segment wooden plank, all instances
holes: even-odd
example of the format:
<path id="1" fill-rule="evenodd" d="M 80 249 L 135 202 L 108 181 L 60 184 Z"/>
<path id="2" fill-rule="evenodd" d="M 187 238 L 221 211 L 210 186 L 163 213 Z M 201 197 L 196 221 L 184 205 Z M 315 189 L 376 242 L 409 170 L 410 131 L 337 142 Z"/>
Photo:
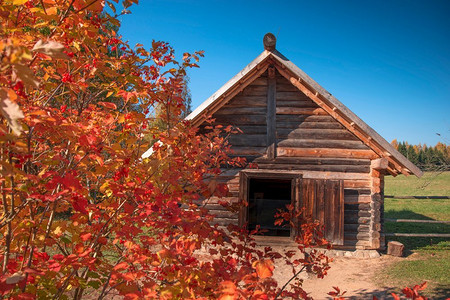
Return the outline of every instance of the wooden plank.
<path id="1" fill-rule="evenodd" d="M 230 100 L 225 106 L 226 107 L 266 107 L 267 105 L 266 96 L 255 96 L 249 95 L 245 96 L 239 94 Z"/>
<path id="2" fill-rule="evenodd" d="M 298 158 L 294 157 L 278 157 L 274 159 L 270 159 L 263 157 L 261 157 L 256 160 L 256 162 L 261 163 L 265 163 L 278 164 L 276 163 L 285 164 L 310 165 L 359 165 L 369 167 L 370 163 L 369 159 L 345 158 L 334 158 L 302 157 Z"/>
<path id="3" fill-rule="evenodd" d="M 344 172 L 363 173 L 368 173 L 370 168 L 368 166 L 354 165 L 305 165 L 287 164 L 277 163 L 257 162 L 257 164 L 260 169 L 293 170 L 305 170 L 330 172 Z"/>
<path id="4" fill-rule="evenodd" d="M 351 188 L 357 188 L 362 189 L 366 188 L 366 189 L 370 187 L 370 181 L 362 180 L 355 180 L 353 181 L 347 180 L 344 182 L 344 186 L 346 189 Z"/>
<path id="5" fill-rule="evenodd" d="M 368 225 L 356 224 L 344 224 L 344 232 L 349 232 L 347 233 L 356 232 L 369 232 L 369 227 Z"/>
<path id="6" fill-rule="evenodd" d="M 231 150 L 232 150 L 231 154 L 238 156 L 243 155 L 252 155 L 256 156 L 265 154 L 266 148 L 265 146 L 261 147 L 254 147 L 238 146 L 232 145 Z"/>
<path id="7" fill-rule="evenodd" d="M 294 108 L 306 108 L 315 109 L 320 108 L 314 102 L 308 99 L 302 100 L 294 100 L 296 101 L 290 100 L 280 100 L 278 98 L 276 102 L 277 108 L 285 108 L 289 107 Z"/>
<path id="8" fill-rule="evenodd" d="M 446 238 L 450 238 L 450 234 L 434 233 L 385 233 L 385 236 L 402 237 L 431 237 Z"/>
<path id="9" fill-rule="evenodd" d="M 319 148 L 315 149 L 301 148 L 277 147 L 277 156 L 284 157 L 306 156 L 321 157 L 330 157 L 353 158 L 368 158 L 370 159 L 375 158 L 378 156 L 371 150 L 335 149 L 331 148 Z"/>
<path id="10" fill-rule="evenodd" d="M 299 93 L 299 91 L 279 91 L 276 96 L 277 100 L 289 100 L 293 101 L 302 100 L 306 100 L 309 98 L 302 93 Z"/>
<path id="11" fill-rule="evenodd" d="M 370 218 L 371 214 L 369 211 L 357 210 L 345 210 L 344 214 L 346 218 L 347 217 L 366 217 Z"/>
<path id="12" fill-rule="evenodd" d="M 355 180 L 369 180 L 369 174 L 354 173 L 334 172 L 310 171 L 292 171 L 288 170 L 282 171 L 278 171 L 274 174 L 274 171 L 261 169 L 246 169 L 244 173 L 252 174 L 250 173 L 263 174 L 269 174 L 268 176 L 276 175 L 277 174 L 289 174 L 301 176 L 304 178 L 313 179 L 334 179 Z M 361 192 L 356 190 L 355 190 L 355 192 Z M 347 190 L 344 191 L 347 193 Z M 369 192 L 370 194 L 370 189 Z"/>
<path id="13" fill-rule="evenodd" d="M 266 135 L 267 130 L 267 126 L 263 125 L 251 125 L 245 126 L 247 125 L 242 125 L 235 128 L 239 129 L 238 130 L 242 131 L 243 134 L 261 134 Z"/>
<path id="14" fill-rule="evenodd" d="M 450 221 L 445 221 L 429 220 L 425 220 L 407 219 L 385 219 L 384 218 L 385 222 L 390 222 L 407 223 L 428 223 L 445 224 L 450 224 Z"/>
<path id="15" fill-rule="evenodd" d="M 265 76 L 262 76 L 258 78 L 253 81 L 250 86 L 267 86 L 267 81 Z"/>
<path id="16" fill-rule="evenodd" d="M 248 116 L 255 115 L 266 115 L 266 108 L 264 107 L 223 107 L 214 113 L 213 118 L 218 116 L 221 115 L 250 115 Z"/>
<path id="17" fill-rule="evenodd" d="M 238 134 L 234 135 L 231 135 L 228 139 L 229 143 L 233 146 L 250 146 L 262 147 L 266 146 L 266 135 L 260 134 Z"/>
<path id="18" fill-rule="evenodd" d="M 370 203 L 371 201 L 371 196 L 369 195 L 345 195 L 345 199 L 344 200 L 345 204 L 355 204 Z"/>
<path id="19" fill-rule="evenodd" d="M 368 240 L 369 238 L 369 233 L 367 232 L 359 232 L 357 233 L 345 233 L 344 236 L 345 240 L 350 240 L 348 241 L 355 240 Z"/>
<path id="20" fill-rule="evenodd" d="M 217 124 L 230 125 L 237 125 L 235 126 L 244 125 L 266 125 L 266 116 L 264 115 L 251 115 L 253 116 L 245 115 L 216 115 L 215 118 Z"/>
<path id="21" fill-rule="evenodd" d="M 437 199 L 435 200 L 444 199 L 450 199 L 450 197 L 448 196 L 400 196 L 388 195 L 383 196 L 386 198 L 404 199 Z"/>
<path id="22" fill-rule="evenodd" d="M 251 84 L 251 85 L 248 86 L 240 93 L 244 96 L 250 95 L 253 96 L 264 96 L 266 95 L 268 90 L 267 86 L 260 86 Z"/>
<path id="23" fill-rule="evenodd" d="M 278 115 L 277 118 L 277 122 L 297 122 L 298 124 L 304 122 L 336 122 L 331 116 L 327 115 Z"/>
<path id="24" fill-rule="evenodd" d="M 302 128 L 298 129 L 293 129 L 295 130 L 287 129 L 277 129 L 277 138 L 282 139 L 314 139 L 318 140 L 322 139 L 331 140 L 345 140 L 356 141 L 360 142 L 353 134 L 348 131 L 344 129 L 307 129 Z"/>
<path id="25" fill-rule="evenodd" d="M 344 213 L 344 223 L 347 224 L 370 224 L 370 217 L 362 217 L 345 215 L 345 211 Z"/>
<path id="26" fill-rule="evenodd" d="M 309 139 L 293 139 L 279 139 L 277 142 L 280 147 L 285 147 L 290 148 L 288 147 L 311 148 L 325 148 L 346 149 L 350 149 L 371 150 L 365 145 L 359 141 L 341 140 L 337 140 L 329 139 L 325 140 Z"/>
<path id="27" fill-rule="evenodd" d="M 276 110 L 276 114 L 279 115 L 327 115 L 327 114 L 323 109 L 319 108 L 311 108 L 291 107 L 277 107 Z"/>
<path id="28" fill-rule="evenodd" d="M 275 97 L 276 93 L 276 85 L 275 70 L 273 67 L 269 67 L 268 73 L 269 73 L 268 81 L 267 102 L 267 122 L 266 120 L 267 126 L 267 135 L 266 139 L 267 143 L 267 154 L 268 158 L 274 158 L 276 154 L 276 112 L 275 114 L 276 106 L 276 101 Z"/>
<path id="29" fill-rule="evenodd" d="M 295 129 L 299 128 L 310 129 L 344 129 L 344 127 L 340 124 L 336 122 L 298 122 L 298 120 L 293 120 L 290 122 L 278 122 L 277 120 L 277 129 Z M 361 144 L 363 143 L 359 141 Z"/>

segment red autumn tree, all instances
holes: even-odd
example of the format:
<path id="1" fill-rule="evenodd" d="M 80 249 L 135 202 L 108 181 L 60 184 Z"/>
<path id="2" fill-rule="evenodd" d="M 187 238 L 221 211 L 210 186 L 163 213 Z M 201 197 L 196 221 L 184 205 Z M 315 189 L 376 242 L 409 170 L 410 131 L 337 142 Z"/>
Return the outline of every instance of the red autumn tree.
<path id="1" fill-rule="evenodd" d="M 202 135 L 179 117 L 183 110 L 183 86 L 187 68 L 194 67 L 202 53 L 184 54 L 181 62 L 175 61 L 174 50 L 166 43 L 154 41 L 150 50 L 141 45 L 131 46 L 118 35 L 119 18 L 137 0 L 111 1 L 89 0 L 1 0 L 0 81 L 0 156 L 1 178 L 0 255 L 1 261 L 0 292 L 5 298 L 32 298 L 81 299 L 87 292 L 100 300 L 112 294 L 119 294 L 128 299 L 155 298 L 167 299 L 208 298 L 233 299 L 241 298 L 264 299 L 282 297 L 307 298 L 306 292 L 301 289 L 301 281 L 293 281 L 280 288 L 273 278 L 274 260 L 283 259 L 292 266 L 293 276 L 306 269 L 323 277 L 328 267 L 328 258 L 316 251 L 291 261 L 294 253 L 275 253 L 269 248 L 259 249 L 245 230 L 230 225 L 226 230 L 213 225 L 213 216 L 197 204 L 199 199 L 226 193 L 226 188 L 215 180 L 223 165 L 243 164 L 242 160 L 229 158 L 226 136 L 233 133 L 233 128 L 212 128 L 208 134 Z M 312 244 L 325 245 L 320 235 L 311 235 L 318 227 L 310 222 L 302 230 L 306 233 L 298 238 L 300 253 Z M 144 159 L 142 154 L 151 148 L 152 154 Z"/>

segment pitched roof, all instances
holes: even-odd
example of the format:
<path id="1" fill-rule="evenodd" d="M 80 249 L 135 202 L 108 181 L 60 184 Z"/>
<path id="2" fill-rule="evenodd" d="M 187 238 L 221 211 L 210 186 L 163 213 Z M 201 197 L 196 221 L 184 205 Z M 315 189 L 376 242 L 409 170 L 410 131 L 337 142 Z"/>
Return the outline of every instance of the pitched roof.
<path id="1" fill-rule="evenodd" d="M 309 76 L 274 48 L 266 48 L 262 53 L 192 112 L 186 119 L 191 121 L 196 127 L 224 105 L 254 80 L 266 71 L 269 65 L 274 65 L 278 72 L 287 79 L 302 92 L 350 131 L 381 157 L 387 159 L 389 163 L 388 171 L 395 176 L 400 172 L 406 175 L 413 174 L 419 177 L 423 174 L 421 170 L 400 153 L 396 149 L 341 102 L 327 91 Z"/>

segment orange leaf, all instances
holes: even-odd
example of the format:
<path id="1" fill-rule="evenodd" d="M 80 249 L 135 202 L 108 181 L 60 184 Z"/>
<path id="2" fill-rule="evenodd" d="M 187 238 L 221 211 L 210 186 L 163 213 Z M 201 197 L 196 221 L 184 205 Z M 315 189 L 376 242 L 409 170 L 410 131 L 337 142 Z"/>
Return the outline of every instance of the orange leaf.
<path id="1" fill-rule="evenodd" d="M 274 265 L 272 261 L 270 260 L 260 260 L 253 263 L 253 266 L 256 270 L 258 277 L 262 278 L 262 279 L 270 277 L 273 275 Z"/>

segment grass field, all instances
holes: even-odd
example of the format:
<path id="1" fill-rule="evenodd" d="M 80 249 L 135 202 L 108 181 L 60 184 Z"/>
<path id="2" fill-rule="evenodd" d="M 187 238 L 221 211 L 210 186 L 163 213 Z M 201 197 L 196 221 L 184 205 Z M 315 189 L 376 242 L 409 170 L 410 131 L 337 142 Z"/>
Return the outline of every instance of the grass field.
<path id="1" fill-rule="evenodd" d="M 395 240 L 405 244 L 407 258 L 388 267 L 380 277 L 382 281 L 394 283 L 398 286 L 413 285 L 426 281 L 430 282 L 426 293 L 434 299 L 444 299 L 450 295 L 450 239 L 439 238 L 389 237 L 386 241 Z M 386 177 L 385 190 L 385 195 L 406 196 L 412 195 L 435 196 L 450 196 L 450 171 L 439 174 L 426 172 L 422 178 L 399 176 L 395 178 L 390 176 Z M 417 219 L 450 221 L 450 200 L 428 200 L 416 199 L 412 200 L 396 199 L 385 199 L 385 218 Z M 385 232 L 408 233 L 450 233 L 450 224 L 399 223 L 385 223 Z"/>

